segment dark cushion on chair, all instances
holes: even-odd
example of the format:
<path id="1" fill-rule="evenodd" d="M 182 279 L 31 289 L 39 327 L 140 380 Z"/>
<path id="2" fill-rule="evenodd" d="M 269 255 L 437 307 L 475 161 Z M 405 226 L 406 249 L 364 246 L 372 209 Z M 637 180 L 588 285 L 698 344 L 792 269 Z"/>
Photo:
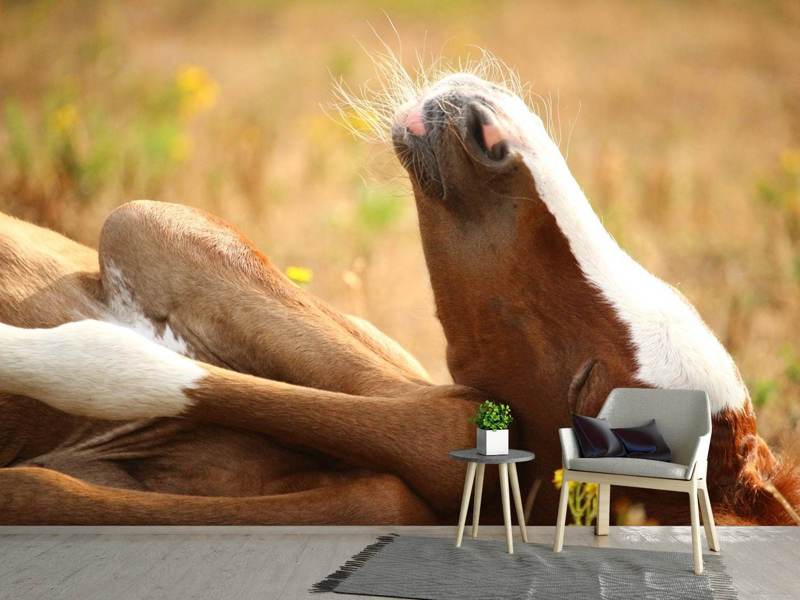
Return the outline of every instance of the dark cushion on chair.
<path id="1" fill-rule="evenodd" d="M 593 418 L 579 415 L 572 415 L 573 430 L 576 434 L 582 457 L 587 458 L 618 457 L 625 456 L 625 450 L 622 444 L 612 431 L 608 422 L 604 419 Z"/>
<path id="2" fill-rule="evenodd" d="M 612 430 L 624 447 L 627 457 L 665 461 L 669 463 L 672 459 L 671 451 L 657 428 L 655 420 L 651 420 L 647 423 L 638 427 L 624 428 L 616 428 Z"/>

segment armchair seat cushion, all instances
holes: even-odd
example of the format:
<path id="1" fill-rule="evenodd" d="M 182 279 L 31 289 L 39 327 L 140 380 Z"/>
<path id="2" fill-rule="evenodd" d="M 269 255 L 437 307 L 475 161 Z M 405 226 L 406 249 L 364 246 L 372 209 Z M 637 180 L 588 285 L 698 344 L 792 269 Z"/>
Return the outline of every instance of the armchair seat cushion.
<path id="1" fill-rule="evenodd" d="M 610 458 L 572 458 L 569 462 L 568 469 L 572 470 L 624 475 L 660 478 L 690 480 L 692 468 L 682 464 L 627 457 L 612 457 Z"/>

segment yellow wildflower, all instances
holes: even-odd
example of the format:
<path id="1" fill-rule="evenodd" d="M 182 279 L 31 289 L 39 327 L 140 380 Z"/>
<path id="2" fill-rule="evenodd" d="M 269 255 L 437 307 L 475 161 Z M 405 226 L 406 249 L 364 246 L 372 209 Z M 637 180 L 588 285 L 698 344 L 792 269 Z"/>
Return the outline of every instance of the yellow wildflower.
<path id="1" fill-rule="evenodd" d="M 288 266 L 285 271 L 286 274 L 289 279 L 297 284 L 306 284 L 310 283 L 313 277 L 313 271 L 308 268 L 296 266 Z"/>
<path id="2" fill-rule="evenodd" d="M 378 121 L 379 119 L 376 115 L 372 115 L 363 111 L 358 111 L 350 109 L 343 114 L 343 119 L 348 127 L 355 131 L 369 133 L 373 131 L 371 120 Z"/>
<path id="3" fill-rule="evenodd" d="M 599 487 L 596 483 L 569 481 L 568 507 L 574 523 L 577 525 L 589 525 L 597 516 L 599 493 Z M 554 472 L 552 482 L 557 489 L 561 489 L 563 485 L 563 469 L 559 469 Z"/>
<path id="4" fill-rule="evenodd" d="M 78 111 L 76 105 L 71 103 L 68 103 L 61 106 L 52 114 L 52 121 L 53 129 L 60 134 L 67 134 L 73 130 L 78 118 Z"/>
<path id="5" fill-rule="evenodd" d="M 552 481 L 556 488 L 559 489 L 561 488 L 563 480 L 563 469 L 557 469 L 554 473 Z"/>
<path id="6" fill-rule="evenodd" d="M 794 174 L 800 174 L 800 149 L 794 148 L 790 148 L 783 151 L 780 158 L 781 165 L 786 172 Z"/>
<path id="7" fill-rule="evenodd" d="M 218 85 L 202 67 L 192 65 L 181 68 L 176 75 L 176 83 L 180 96 L 180 112 L 185 116 L 190 116 L 209 109 L 215 105 L 219 90 Z"/>

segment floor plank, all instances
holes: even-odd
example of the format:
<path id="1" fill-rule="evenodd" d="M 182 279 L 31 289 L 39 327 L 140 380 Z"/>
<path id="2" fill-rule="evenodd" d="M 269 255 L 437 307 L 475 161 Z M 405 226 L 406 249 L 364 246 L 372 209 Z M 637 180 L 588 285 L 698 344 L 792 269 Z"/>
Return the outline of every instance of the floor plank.
<path id="1" fill-rule="evenodd" d="M 121 600 L 212 600 L 234 598 L 238 600 L 298 600 L 322 597 L 307 593 L 311 585 L 333 571 L 378 536 L 392 531 L 407 535 L 454 537 L 454 527 L 4 527 L 0 527 L 0 600 L 99 600 L 112 597 Z M 719 527 L 723 556 L 741 599 L 793 600 L 800 597 L 800 527 Z M 612 527 L 609 537 L 594 537 L 592 527 L 568 527 L 565 546 L 574 545 L 692 551 L 689 527 Z M 529 527 L 530 542 L 552 544 L 553 527 Z M 481 538 L 504 542 L 503 527 L 481 528 Z"/>

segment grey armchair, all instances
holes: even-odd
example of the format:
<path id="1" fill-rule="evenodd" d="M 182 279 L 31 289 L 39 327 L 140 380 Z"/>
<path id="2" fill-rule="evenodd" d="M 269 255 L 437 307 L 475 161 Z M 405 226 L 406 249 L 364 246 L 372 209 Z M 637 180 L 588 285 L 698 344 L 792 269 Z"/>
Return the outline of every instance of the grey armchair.
<path id="1" fill-rule="evenodd" d="M 572 428 L 561 428 L 559 432 L 562 450 L 563 476 L 554 548 L 554 552 L 560 552 L 563 546 L 568 496 L 568 481 L 593 482 L 599 484 L 599 506 L 595 535 L 608 535 L 611 485 L 688 492 L 691 519 L 694 572 L 699 575 L 703 569 L 698 508 L 702 513 L 707 542 L 712 551 L 720 550 L 706 484 L 707 460 L 711 435 L 711 420 L 709 400 L 706 392 L 694 390 L 666 390 L 618 388 L 611 392 L 598 416 L 607 419 L 613 428 L 639 426 L 651 419 L 655 419 L 659 430 L 672 451 L 672 463 L 634 458 L 580 458 L 577 440 Z"/>

